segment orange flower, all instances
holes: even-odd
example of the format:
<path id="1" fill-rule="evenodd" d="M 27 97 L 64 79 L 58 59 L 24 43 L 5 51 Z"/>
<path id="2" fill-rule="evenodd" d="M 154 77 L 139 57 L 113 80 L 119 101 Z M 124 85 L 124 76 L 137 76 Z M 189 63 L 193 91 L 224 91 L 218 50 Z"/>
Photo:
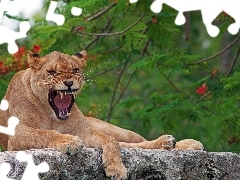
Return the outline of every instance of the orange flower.
<path id="1" fill-rule="evenodd" d="M 38 53 L 41 49 L 41 47 L 40 46 L 35 44 L 32 50 L 33 53 Z"/>
<path id="2" fill-rule="evenodd" d="M 77 29 L 79 31 L 83 31 L 84 29 L 84 27 L 82 26 L 78 26 Z"/>
<path id="3" fill-rule="evenodd" d="M 25 48 L 24 46 L 23 46 L 19 48 L 18 52 L 17 52 L 13 55 L 15 59 L 16 58 L 18 60 L 20 60 L 25 54 L 26 53 Z"/>
<path id="4" fill-rule="evenodd" d="M 1 61 L 0 62 L 0 70 L 2 68 L 4 63 Z"/>
<path id="5" fill-rule="evenodd" d="M 155 17 L 153 17 L 151 21 L 152 21 L 152 23 L 156 24 L 157 22 L 157 18 Z"/>
<path id="6" fill-rule="evenodd" d="M 206 94 L 206 93 L 208 89 L 208 87 L 205 82 L 204 84 L 203 82 L 202 86 L 199 87 L 195 90 L 197 94 L 203 95 Z"/>

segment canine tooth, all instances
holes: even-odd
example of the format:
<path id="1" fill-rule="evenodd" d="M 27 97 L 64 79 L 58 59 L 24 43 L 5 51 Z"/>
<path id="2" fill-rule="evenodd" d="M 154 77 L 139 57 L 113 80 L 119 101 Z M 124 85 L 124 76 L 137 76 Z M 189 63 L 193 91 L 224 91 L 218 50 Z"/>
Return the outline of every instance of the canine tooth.
<path id="1" fill-rule="evenodd" d="M 64 93 L 60 92 L 59 91 L 61 99 L 63 99 L 63 94 Z"/>
<path id="2" fill-rule="evenodd" d="M 76 98 L 77 93 L 75 92 L 73 92 L 73 96 L 75 100 Z"/>

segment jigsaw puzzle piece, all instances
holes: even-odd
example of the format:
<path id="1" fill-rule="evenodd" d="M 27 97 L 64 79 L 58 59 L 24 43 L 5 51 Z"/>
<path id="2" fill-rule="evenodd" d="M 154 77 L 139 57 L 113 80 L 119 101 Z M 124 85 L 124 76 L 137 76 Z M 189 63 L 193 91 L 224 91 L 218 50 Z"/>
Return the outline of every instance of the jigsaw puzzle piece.
<path id="1" fill-rule="evenodd" d="M 49 167 L 48 163 L 44 162 L 36 166 L 33 160 L 33 156 L 25 153 L 24 151 L 19 151 L 16 156 L 16 159 L 21 162 L 23 161 L 27 161 L 27 166 L 22 177 L 22 180 L 28 180 L 30 179 L 39 180 L 38 172 L 39 173 L 41 173 L 48 172 L 50 168 Z"/>

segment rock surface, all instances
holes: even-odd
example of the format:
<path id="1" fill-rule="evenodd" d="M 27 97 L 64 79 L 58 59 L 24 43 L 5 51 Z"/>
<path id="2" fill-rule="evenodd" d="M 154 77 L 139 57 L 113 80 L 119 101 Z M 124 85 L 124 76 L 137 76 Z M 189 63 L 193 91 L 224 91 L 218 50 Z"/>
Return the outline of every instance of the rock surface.
<path id="1" fill-rule="evenodd" d="M 146 180 L 144 179 L 171 180 L 185 179 L 192 180 L 232 180 L 240 179 L 240 157 L 238 154 L 225 152 L 218 153 L 201 151 L 174 151 L 154 150 L 132 149 L 122 149 L 121 152 L 124 164 L 128 170 L 128 179 L 131 180 L 137 179 Z M 90 180 L 111 179 L 105 177 L 105 175 L 102 163 L 101 156 L 102 151 L 98 149 L 88 148 L 84 148 L 81 153 L 73 156 L 63 154 L 53 149 L 48 149 L 32 150 L 24 151 L 28 154 L 32 154 L 35 164 L 37 165 L 45 161 L 50 165 L 50 171 L 43 173 L 39 173 L 40 179 L 49 180 Z M 27 163 L 25 162 L 19 162 L 15 157 L 17 152 L 12 152 L 8 152 L 0 153 L 0 164 L 6 162 L 11 164 L 11 170 L 8 174 L 9 178 L 20 180 L 26 167 Z"/>

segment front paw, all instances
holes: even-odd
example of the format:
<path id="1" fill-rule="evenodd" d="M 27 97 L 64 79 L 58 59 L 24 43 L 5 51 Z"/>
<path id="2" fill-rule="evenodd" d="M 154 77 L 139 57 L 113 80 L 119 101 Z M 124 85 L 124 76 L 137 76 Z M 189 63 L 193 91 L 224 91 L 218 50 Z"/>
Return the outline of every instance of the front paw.
<path id="1" fill-rule="evenodd" d="M 183 139 L 185 140 L 178 141 L 176 144 L 175 150 L 204 150 L 204 148 L 203 144 L 199 141 L 192 139 Z"/>
<path id="2" fill-rule="evenodd" d="M 120 151 L 116 146 L 116 150 L 115 148 L 111 149 L 103 150 L 103 152 L 102 159 L 105 171 L 107 177 L 111 177 L 112 179 L 116 179 L 118 180 L 123 179 L 127 179 L 127 170 L 124 165 L 123 165 L 121 156 Z"/>
<path id="3" fill-rule="evenodd" d="M 127 170 L 123 164 L 121 163 L 117 165 L 116 163 L 116 165 L 112 164 L 107 166 L 106 168 L 105 166 L 105 172 L 107 177 L 110 177 L 114 179 L 119 180 L 127 179 Z"/>
<path id="4" fill-rule="evenodd" d="M 176 142 L 175 138 L 171 135 L 163 135 L 161 136 L 157 139 L 161 145 L 162 149 L 170 150 L 174 148 L 176 143 Z"/>
<path id="5" fill-rule="evenodd" d="M 64 136 L 60 137 L 58 141 L 53 142 L 50 146 L 52 148 L 54 148 L 58 150 L 63 153 L 67 154 L 74 155 L 80 151 L 81 151 L 84 146 L 84 144 L 78 136 L 66 135 L 62 135 Z"/>

